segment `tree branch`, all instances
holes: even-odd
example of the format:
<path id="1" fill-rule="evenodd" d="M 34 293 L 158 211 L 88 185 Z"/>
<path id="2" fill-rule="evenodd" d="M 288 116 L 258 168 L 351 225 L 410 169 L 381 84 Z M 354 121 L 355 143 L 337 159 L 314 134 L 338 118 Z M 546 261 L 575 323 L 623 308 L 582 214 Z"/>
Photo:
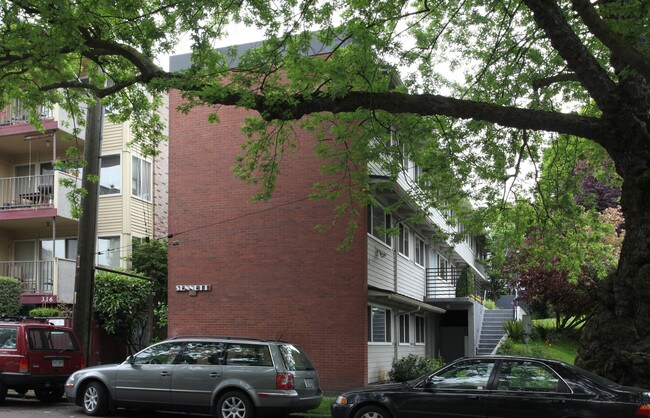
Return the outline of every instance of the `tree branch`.
<path id="1" fill-rule="evenodd" d="M 603 112 L 614 114 L 618 112 L 623 104 L 615 84 L 571 28 L 564 16 L 556 1 L 540 0 L 524 0 L 524 2 L 533 13 L 534 18 L 537 24 L 548 36 L 553 47 L 563 58 L 579 80 L 587 90 L 598 106 Z"/>
<path id="2" fill-rule="evenodd" d="M 532 84 L 533 89 L 538 90 L 542 88 L 547 87 L 559 82 L 577 82 L 579 81 L 577 77 L 574 73 L 562 73 L 549 77 L 537 80 L 535 80 Z"/>
<path id="3" fill-rule="evenodd" d="M 632 45 L 610 29 L 606 23 L 602 20 L 589 0 L 572 0 L 573 8 L 580 16 L 585 24 L 592 33 L 621 60 L 640 73 L 647 79 L 650 80 L 650 62 L 636 49 Z"/>
<path id="4" fill-rule="evenodd" d="M 611 139 L 613 130 L 607 121 L 598 118 L 547 111 L 533 110 L 453 98 L 430 94 L 408 94 L 395 92 L 377 93 L 353 91 L 340 98 L 313 96 L 309 98 L 299 95 L 286 98 L 283 103 L 267 103 L 263 95 L 254 95 L 254 108 L 266 120 L 296 120 L 306 115 L 319 112 L 330 112 L 334 113 L 353 112 L 359 109 L 381 110 L 393 113 L 410 113 L 425 116 L 441 115 L 463 119 L 472 119 L 494 123 L 507 127 L 522 129 L 538 130 L 568 134 L 600 141 Z M 244 95 L 236 93 L 228 94 L 218 94 L 212 97 L 207 93 L 198 95 L 204 103 L 239 106 L 244 99 Z"/>

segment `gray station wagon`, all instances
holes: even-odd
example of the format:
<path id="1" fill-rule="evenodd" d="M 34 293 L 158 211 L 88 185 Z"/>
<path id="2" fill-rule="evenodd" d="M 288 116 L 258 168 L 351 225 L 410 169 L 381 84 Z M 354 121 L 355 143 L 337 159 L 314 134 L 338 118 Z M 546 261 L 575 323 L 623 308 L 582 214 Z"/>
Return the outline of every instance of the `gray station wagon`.
<path id="1" fill-rule="evenodd" d="M 322 399 L 318 374 L 305 353 L 299 346 L 285 342 L 235 338 L 193 337 L 189 338 L 174 338 L 151 346 L 128 358 L 122 364 L 97 366 L 86 368 L 72 374 L 65 384 L 67 399 L 82 407 L 86 415 L 99 416 L 119 407 L 209 413 L 221 418 L 251 418 L 257 416 L 284 415 L 294 412 L 301 412 L 318 407 Z"/>

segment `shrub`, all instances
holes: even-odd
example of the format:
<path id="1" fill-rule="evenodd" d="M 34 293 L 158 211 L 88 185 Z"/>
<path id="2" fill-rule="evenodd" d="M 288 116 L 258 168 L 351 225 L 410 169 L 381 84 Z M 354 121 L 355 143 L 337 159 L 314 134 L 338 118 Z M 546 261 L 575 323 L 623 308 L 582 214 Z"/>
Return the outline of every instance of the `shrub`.
<path id="1" fill-rule="evenodd" d="M 19 314 L 21 307 L 20 297 L 21 293 L 21 285 L 18 279 L 7 277 L 0 277 L 0 316 L 15 316 Z"/>
<path id="2" fill-rule="evenodd" d="M 29 311 L 29 316 L 32 317 L 56 317 L 61 316 L 61 312 L 56 308 L 52 308 L 43 307 L 39 308 L 36 308 Z"/>
<path id="3" fill-rule="evenodd" d="M 517 344 L 509 338 L 504 341 L 497 351 L 497 354 L 504 355 L 523 356 L 541 358 L 549 358 L 549 348 L 542 344 Z"/>
<path id="4" fill-rule="evenodd" d="M 483 299 L 483 305 L 488 309 L 495 309 L 496 307 L 496 302 L 493 300 L 489 299 L 485 299 L 484 301 Z"/>
<path id="5" fill-rule="evenodd" d="M 409 355 L 393 361 L 392 368 L 389 374 L 392 381 L 399 382 L 403 382 L 411 380 L 440 368 L 444 363 L 441 357 L 435 358 L 421 356 L 414 354 L 409 354 Z"/>
<path id="6" fill-rule="evenodd" d="M 516 342 L 523 342 L 523 326 L 522 322 L 514 319 L 510 319 L 512 320 L 507 320 L 503 322 L 503 326 L 504 330 L 509 338 Z"/>
<path id="7" fill-rule="evenodd" d="M 474 278 L 473 274 L 469 268 L 465 267 L 461 273 L 456 286 L 456 297 L 467 297 L 474 294 Z"/>

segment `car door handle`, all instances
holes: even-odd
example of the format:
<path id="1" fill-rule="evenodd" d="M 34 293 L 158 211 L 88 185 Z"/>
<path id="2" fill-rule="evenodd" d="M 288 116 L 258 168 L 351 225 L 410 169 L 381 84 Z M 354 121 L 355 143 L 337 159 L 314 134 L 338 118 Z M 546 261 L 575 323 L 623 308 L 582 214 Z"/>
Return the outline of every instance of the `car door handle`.
<path id="1" fill-rule="evenodd" d="M 217 378 L 215 377 L 220 377 L 220 373 L 214 372 L 213 372 L 208 376 L 212 377 Z"/>
<path id="2" fill-rule="evenodd" d="M 170 375 L 170 373 L 166 371 L 162 371 L 161 374 L 162 377 L 166 377 Z"/>

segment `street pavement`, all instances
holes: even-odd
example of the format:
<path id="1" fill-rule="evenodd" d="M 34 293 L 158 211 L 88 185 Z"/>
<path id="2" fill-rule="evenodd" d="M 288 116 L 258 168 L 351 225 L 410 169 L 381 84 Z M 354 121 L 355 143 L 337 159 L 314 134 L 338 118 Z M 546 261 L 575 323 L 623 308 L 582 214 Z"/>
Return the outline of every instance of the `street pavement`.
<path id="1" fill-rule="evenodd" d="M 87 418 L 81 407 L 63 400 L 57 403 L 42 403 L 32 396 L 30 391 L 23 397 L 14 394 L 10 391 L 6 399 L 0 406 L 0 417 L 5 418 L 42 418 L 55 417 L 78 418 Z M 166 413 L 155 411 L 128 411 L 123 409 L 119 409 L 116 413 L 110 415 L 111 418 L 146 418 L 150 417 L 171 418 L 188 418 L 192 417 L 201 418 L 209 415 L 177 413 Z"/>

